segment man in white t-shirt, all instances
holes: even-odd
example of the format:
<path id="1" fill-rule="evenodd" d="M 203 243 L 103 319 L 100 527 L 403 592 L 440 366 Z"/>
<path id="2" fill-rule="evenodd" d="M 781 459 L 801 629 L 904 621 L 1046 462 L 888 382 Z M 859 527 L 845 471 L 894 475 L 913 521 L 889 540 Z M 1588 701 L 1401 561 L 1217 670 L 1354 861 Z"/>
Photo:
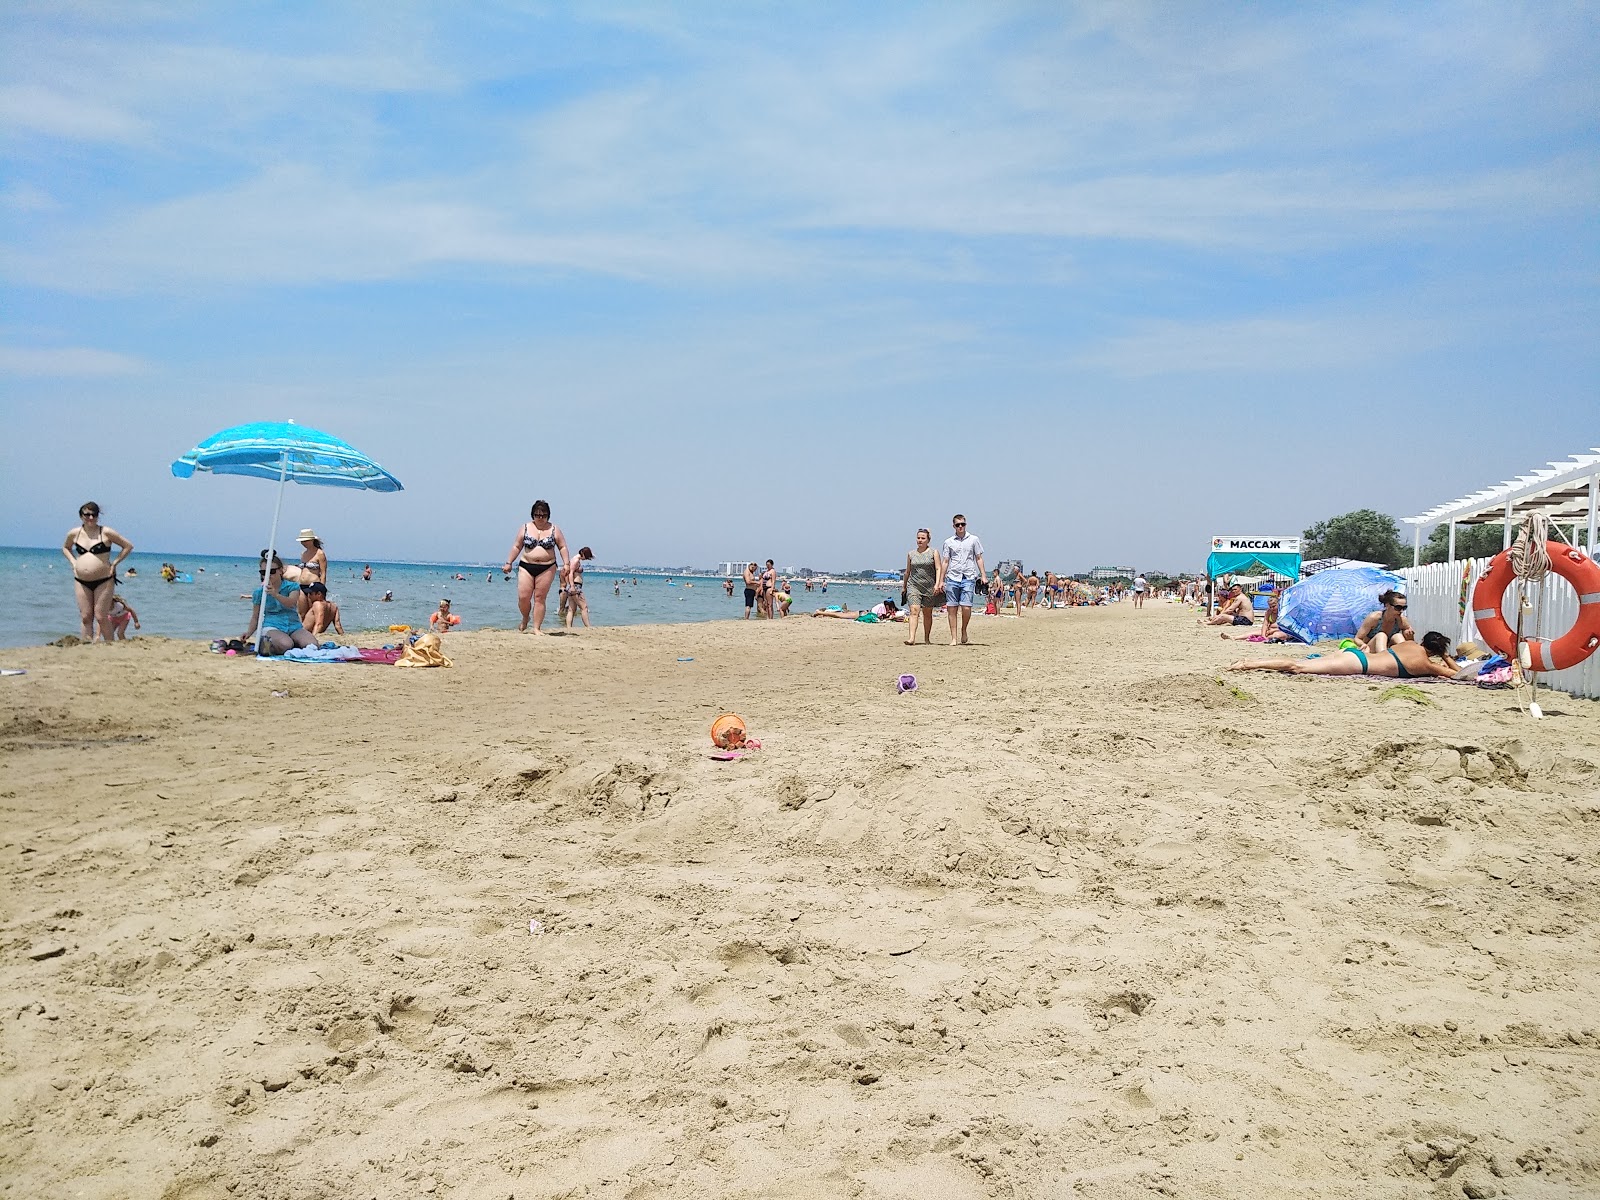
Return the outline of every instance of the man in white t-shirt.
<path id="1" fill-rule="evenodd" d="M 957 513 L 952 520 L 954 534 L 943 542 L 940 553 L 945 565 L 945 583 L 946 605 L 952 645 L 968 643 L 968 626 L 978 582 L 986 578 L 983 546 L 977 536 L 968 532 L 965 516 Z"/>
<path id="2" fill-rule="evenodd" d="M 1146 577 L 1141 574 L 1137 574 L 1132 585 L 1134 608 L 1141 608 L 1148 589 L 1148 583 Z"/>

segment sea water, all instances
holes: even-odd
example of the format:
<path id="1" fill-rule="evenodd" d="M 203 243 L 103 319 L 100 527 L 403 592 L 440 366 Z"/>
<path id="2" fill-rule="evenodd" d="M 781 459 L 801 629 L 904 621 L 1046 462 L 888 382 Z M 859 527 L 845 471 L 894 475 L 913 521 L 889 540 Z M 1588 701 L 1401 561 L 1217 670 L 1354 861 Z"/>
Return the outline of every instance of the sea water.
<path id="1" fill-rule="evenodd" d="M 441 598 L 449 597 L 462 629 L 515 628 L 520 620 L 515 575 L 507 582 L 496 565 L 372 562 L 372 580 L 362 580 L 363 564 L 334 560 L 329 563 L 329 596 L 339 605 L 345 630 L 382 630 L 401 623 L 422 630 Z M 127 633 L 207 640 L 238 637 L 248 624 L 252 605 L 247 595 L 259 584 L 256 558 L 135 552 L 121 567 L 117 591 L 139 615 L 142 631 L 129 624 Z M 698 622 L 743 618 L 743 583 L 737 577 L 731 598 L 718 577 L 601 571 L 590 567 L 583 575 L 591 625 L 601 626 Z M 0 547 L 0 647 L 39 645 L 80 630 L 70 566 L 58 549 Z M 808 593 L 796 579 L 792 612 L 801 614 L 833 603 L 861 609 L 899 592 L 898 579 L 878 584 L 833 583 Z M 165 561 L 192 577 L 193 583 L 167 583 L 159 573 Z M 556 628 L 557 593 L 552 588 L 545 629 Z"/>

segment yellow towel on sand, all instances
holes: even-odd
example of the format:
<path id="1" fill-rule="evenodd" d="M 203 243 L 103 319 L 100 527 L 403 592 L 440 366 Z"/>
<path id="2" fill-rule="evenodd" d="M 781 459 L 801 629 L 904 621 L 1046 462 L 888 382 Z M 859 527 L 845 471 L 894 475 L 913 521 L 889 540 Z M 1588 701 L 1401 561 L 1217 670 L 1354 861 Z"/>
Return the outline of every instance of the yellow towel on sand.
<path id="1" fill-rule="evenodd" d="M 394 664 L 398 667 L 452 667 L 451 661 L 442 654 L 440 638 L 435 634 L 429 633 L 403 648 L 402 655 Z"/>

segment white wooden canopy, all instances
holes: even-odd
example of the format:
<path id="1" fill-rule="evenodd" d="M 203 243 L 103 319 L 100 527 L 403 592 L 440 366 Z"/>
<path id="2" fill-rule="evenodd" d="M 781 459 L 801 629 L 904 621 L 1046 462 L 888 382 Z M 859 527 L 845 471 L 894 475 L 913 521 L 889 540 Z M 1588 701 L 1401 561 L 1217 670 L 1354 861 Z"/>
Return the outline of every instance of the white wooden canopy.
<path id="1" fill-rule="evenodd" d="M 1449 562 L 1455 562 L 1455 525 L 1504 522 L 1503 545 L 1509 546 L 1517 509 L 1540 511 L 1554 520 L 1587 518 L 1587 549 L 1592 556 L 1596 548 L 1597 499 L 1600 495 L 1600 446 L 1562 461 L 1553 461 L 1543 468 L 1402 520 L 1414 528 L 1414 566 L 1420 561 L 1420 544 L 1422 528 L 1446 521 L 1450 523 Z"/>
<path id="2" fill-rule="evenodd" d="M 1419 515 L 1403 518 L 1406 524 L 1429 526 L 1447 520 L 1459 524 L 1478 524 L 1504 521 L 1508 505 L 1524 510 L 1537 509 L 1553 517 L 1584 515 L 1588 512 L 1590 479 L 1600 472 L 1600 446 L 1561 462 L 1552 462 L 1546 467 L 1432 509 Z"/>

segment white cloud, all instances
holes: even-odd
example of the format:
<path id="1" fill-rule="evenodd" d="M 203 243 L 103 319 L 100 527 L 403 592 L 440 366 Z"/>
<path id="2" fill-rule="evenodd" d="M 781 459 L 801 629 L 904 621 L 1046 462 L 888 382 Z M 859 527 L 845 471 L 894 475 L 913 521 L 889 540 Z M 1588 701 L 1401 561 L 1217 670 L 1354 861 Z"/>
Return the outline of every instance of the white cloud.
<path id="1" fill-rule="evenodd" d="M 132 142 L 144 137 L 148 131 L 145 122 L 119 108 L 91 99 L 32 84 L 0 87 L 0 123 L 17 130 L 71 140 L 107 142 Z"/>
<path id="2" fill-rule="evenodd" d="M 1359 369 L 1435 347 L 1448 338 L 1443 326 L 1424 319 L 1332 316 L 1321 318 L 1253 318 L 1223 321 L 1155 321 L 1134 332 L 1110 338 L 1075 357 L 1074 365 L 1133 378 L 1182 373 L 1236 374 Z"/>
<path id="3" fill-rule="evenodd" d="M 149 364 L 141 359 L 120 353 L 85 347 L 58 347 L 48 348 L 0 346 L 0 375 L 28 377 L 111 377 L 143 374 L 150 369 Z"/>

